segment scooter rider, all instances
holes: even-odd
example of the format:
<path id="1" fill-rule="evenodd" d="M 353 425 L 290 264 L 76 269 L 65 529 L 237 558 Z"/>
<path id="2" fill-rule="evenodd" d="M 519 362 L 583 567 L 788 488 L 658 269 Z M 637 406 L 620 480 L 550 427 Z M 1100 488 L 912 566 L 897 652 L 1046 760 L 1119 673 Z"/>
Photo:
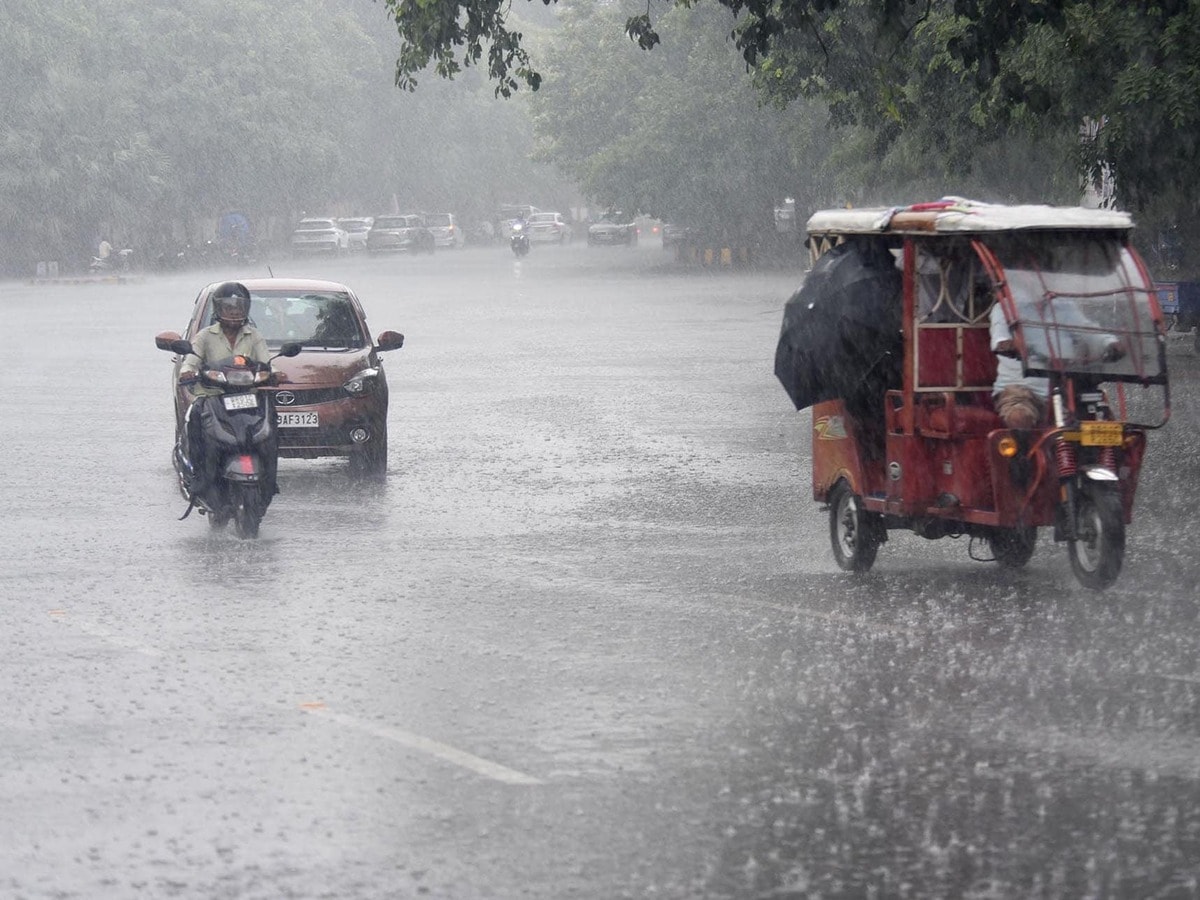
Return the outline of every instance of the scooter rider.
<path id="1" fill-rule="evenodd" d="M 198 373 L 203 367 L 232 356 L 242 356 L 260 363 L 268 363 L 271 357 L 266 341 L 249 321 L 250 291 L 240 282 L 231 281 L 220 284 L 213 292 L 211 302 L 217 322 L 197 333 L 192 343 L 193 352 L 185 357 L 180 370 L 179 382 L 195 397 L 186 415 L 187 453 L 196 473 L 191 488 L 192 495 L 200 493 L 215 477 L 215 460 L 210 458 L 204 443 L 199 406 L 221 391 L 198 384 Z M 268 453 L 267 468 L 268 489 L 265 496 L 268 501 L 278 490 L 275 482 L 276 462 L 274 453 Z M 275 373 L 272 380 L 276 383 L 285 380 L 281 373 Z"/>

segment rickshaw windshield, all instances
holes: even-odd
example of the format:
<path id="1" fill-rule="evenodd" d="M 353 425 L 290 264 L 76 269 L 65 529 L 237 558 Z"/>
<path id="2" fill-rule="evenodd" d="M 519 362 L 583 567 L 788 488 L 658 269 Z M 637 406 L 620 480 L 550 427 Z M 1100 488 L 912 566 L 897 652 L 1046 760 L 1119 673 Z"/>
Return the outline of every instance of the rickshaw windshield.
<path id="1" fill-rule="evenodd" d="M 1019 334 L 1026 371 L 1035 374 L 1066 373 L 1091 375 L 1102 381 L 1144 381 L 1165 378 L 1150 293 L 1133 255 L 1117 236 L 1105 233 L 1039 233 L 986 242 L 1002 267 L 1012 304 L 1004 309 L 1015 334 Z"/>

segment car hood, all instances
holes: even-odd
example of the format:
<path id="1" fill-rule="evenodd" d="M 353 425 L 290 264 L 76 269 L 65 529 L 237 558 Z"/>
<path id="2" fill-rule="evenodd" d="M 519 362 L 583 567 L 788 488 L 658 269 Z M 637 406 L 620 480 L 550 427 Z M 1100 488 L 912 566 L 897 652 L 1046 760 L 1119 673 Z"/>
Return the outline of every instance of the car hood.
<path id="1" fill-rule="evenodd" d="M 360 350 L 339 351 L 305 350 L 295 357 L 279 357 L 272 362 L 273 370 L 284 373 L 288 377 L 290 386 L 339 386 L 371 364 L 371 348 L 365 348 Z"/>

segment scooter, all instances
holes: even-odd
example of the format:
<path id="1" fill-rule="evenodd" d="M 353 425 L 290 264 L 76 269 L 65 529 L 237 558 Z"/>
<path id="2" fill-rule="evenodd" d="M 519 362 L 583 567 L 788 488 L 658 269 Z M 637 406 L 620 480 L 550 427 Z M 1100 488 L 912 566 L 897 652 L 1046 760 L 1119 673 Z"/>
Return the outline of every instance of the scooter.
<path id="1" fill-rule="evenodd" d="M 260 363 L 242 356 L 232 356 L 201 370 L 197 380 L 206 387 L 217 389 L 219 394 L 197 398 L 190 406 L 178 431 L 172 459 L 182 495 L 189 505 L 180 519 L 186 518 L 194 508 L 207 517 L 211 526 L 220 530 L 232 519 L 238 537 L 245 539 L 257 537 L 261 521 L 272 498 L 277 457 L 273 392 L 257 390 L 273 382 L 270 362 Z M 169 331 L 156 337 L 156 347 L 183 356 L 193 352 L 190 342 Z M 285 343 L 276 356 L 293 357 L 301 351 L 300 343 Z M 193 450 L 189 435 L 197 435 L 206 449 L 202 454 Z"/>
<path id="2" fill-rule="evenodd" d="M 519 222 L 514 222 L 511 227 L 510 246 L 515 256 L 519 258 L 528 254 L 530 249 L 530 242 L 523 223 Z"/>

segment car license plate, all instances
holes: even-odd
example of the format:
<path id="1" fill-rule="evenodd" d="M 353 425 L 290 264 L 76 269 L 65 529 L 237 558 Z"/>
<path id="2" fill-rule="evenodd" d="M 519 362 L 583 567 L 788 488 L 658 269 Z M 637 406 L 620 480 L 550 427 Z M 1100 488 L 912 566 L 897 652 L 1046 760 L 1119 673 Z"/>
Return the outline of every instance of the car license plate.
<path id="1" fill-rule="evenodd" d="M 252 409 L 257 408 L 258 403 L 257 396 L 253 393 L 242 393 L 240 394 L 228 394 L 223 396 L 223 403 L 226 410 L 235 410 Z"/>
<path id="2" fill-rule="evenodd" d="M 1123 440 L 1123 425 L 1119 422 L 1099 422 L 1085 421 L 1080 424 L 1081 446 L 1119 446 Z"/>
<path id="3" fill-rule="evenodd" d="M 289 411 L 287 412 L 277 412 L 277 426 L 283 428 L 314 428 L 319 427 L 319 417 L 317 412 L 309 412 Z"/>

